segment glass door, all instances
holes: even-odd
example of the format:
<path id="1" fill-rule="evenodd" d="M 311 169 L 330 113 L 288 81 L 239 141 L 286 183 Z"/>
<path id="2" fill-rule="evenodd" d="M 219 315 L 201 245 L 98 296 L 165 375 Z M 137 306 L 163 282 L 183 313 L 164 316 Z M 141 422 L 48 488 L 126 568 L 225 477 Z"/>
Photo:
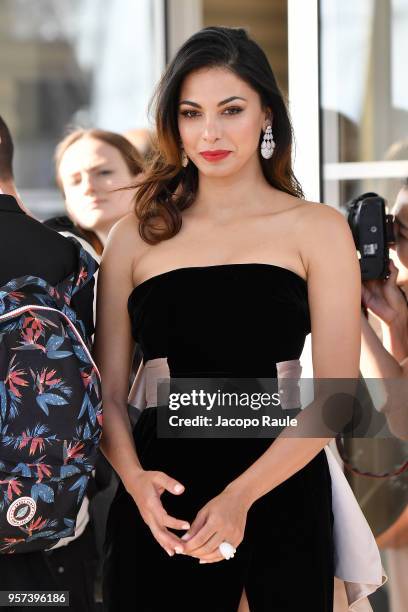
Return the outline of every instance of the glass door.
<path id="1" fill-rule="evenodd" d="M 307 198 L 333 206 L 345 213 L 345 205 L 350 199 L 368 191 L 376 192 L 386 199 L 390 213 L 398 195 L 401 204 L 401 187 L 408 184 L 408 82 L 405 69 L 408 49 L 408 0 L 288 0 L 289 64 L 289 99 L 296 141 L 294 165 L 297 176 L 304 187 Z M 408 609 L 408 590 L 405 585 L 408 572 L 408 472 L 392 479 L 377 480 L 346 474 L 375 536 L 379 536 L 397 524 L 396 515 L 402 527 L 399 537 L 405 538 L 399 548 L 384 548 L 381 553 L 389 579 L 387 586 L 374 593 L 371 603 L 375 612 L 400 612 Z M 365 440 L 373 443 L 373 452 L 385 453 L 387 449 L 376 440 Z M 302 356 L 310 370 L 310 344 Z M 408 206 L 408 191 L 405 187 L 406 201 Z"/>
<path id="2" fill-rule="evenodd" d="M 16 153 L 15 171 L 17 184 L 24 199 L 32 210 L 42 218 L 58 212 L 62 204 L 55 186 L 53 162 L 54 147 L 68 126 L 95 127 L 121 132 L 134 128 L 148 127 L 147 108 L 153 89 L 165 65 L 165 0 L 66 0 L 62 2 L 57 0 L 3 0 L 0 5 L 0 109 L 13 134 Z"/>

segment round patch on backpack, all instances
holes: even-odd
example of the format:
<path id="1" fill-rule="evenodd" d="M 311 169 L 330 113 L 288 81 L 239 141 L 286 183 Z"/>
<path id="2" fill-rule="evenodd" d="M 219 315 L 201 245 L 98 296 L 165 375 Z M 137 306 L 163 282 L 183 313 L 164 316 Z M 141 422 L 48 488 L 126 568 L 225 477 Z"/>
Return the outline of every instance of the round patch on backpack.
<path id="1" fill-rule="evenodd" d="M 10 506 L 7 512 L 7 520 L 10 525 L 16 526 L 20 526 L 24 525 L 33 518 L 36 511 L 36 502 L 33 498 L 26 496 L 15 500 Z"/>

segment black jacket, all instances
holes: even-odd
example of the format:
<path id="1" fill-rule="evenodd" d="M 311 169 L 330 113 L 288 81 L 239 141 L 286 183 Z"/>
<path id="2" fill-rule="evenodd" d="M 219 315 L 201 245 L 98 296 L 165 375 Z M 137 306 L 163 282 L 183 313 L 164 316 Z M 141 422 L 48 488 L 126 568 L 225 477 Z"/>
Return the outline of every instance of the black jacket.
<path id="1" fill-rule="evenodd" d="M 78 267 L 78 257 L 77 250 L 71 241 L 23 212 L 18 205 L 14 197 L 0 194 L 0 288 L 12 279 L 27 275 L 37 276 L 44 279 L 53 286 L 70 275 Z M 73 297 L 71 304 L 73 308 L 86 327 L 87 333 L 91 336 L 94 330 L 93 321 L 93 298 L 94 282 L 93 280 Z"/>

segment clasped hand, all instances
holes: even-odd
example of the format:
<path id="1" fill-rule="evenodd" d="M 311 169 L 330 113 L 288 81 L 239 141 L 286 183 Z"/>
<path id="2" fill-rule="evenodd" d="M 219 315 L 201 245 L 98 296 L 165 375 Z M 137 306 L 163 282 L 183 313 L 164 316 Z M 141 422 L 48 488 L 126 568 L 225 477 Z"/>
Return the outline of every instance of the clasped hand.
<path id="1" fill-rule="evenodd" d="M 200 560 L 200 563 L 211 563 L 224 560 L 219 550 L 219 545 L 225 540 L 237 548 L 242 541 L 245 529 L 249 505 L 240 494 L 227 488 L 204 505 L 197 514 L 191 525 L 185 520 L 177 519 L 169 515 L 163 506 L 160 497 L 165 490 L 178 496 L 184 492 L 184 486 L 163 472 L 144 470 L 137 474 L 131 487 L 128 491 L 132 496 L 139 509 L 142 517 L 157 541 L 171 557 L 175 553 L 189 555 Z M 181 537 L 177 537 L 174 533 L 170 532 L 168 528 L 188 531 Z"/>

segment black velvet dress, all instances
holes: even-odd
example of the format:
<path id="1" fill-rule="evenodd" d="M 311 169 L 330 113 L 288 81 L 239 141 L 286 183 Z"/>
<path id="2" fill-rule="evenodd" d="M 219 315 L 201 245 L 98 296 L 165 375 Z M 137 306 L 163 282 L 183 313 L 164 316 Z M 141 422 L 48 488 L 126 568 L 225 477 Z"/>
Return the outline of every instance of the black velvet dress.
<path id="1" fill-rule="evenodd" d="M 236 612 L 245 587 L 251 612 L 298 612 L 305 610 L 316 612 L 333 612 L 333 555 L 331 481 L 325 452 L 321 451 L 305 468 L 255 502 L 249 510 L 244 537 L 233 559 L 210 564 L 199 564 L 198 560 L 186 555 L 169 556 L 156 541 L 141 517 L 136 505 L 121 485 L 111 507 L 107 527 L 104 590 L 105 611 L 114 612 L 159 612 L 176 610 L 180 612 Z M 292 271 L 270 264 L 251 263 L 182 268 L 157 275 L 143 282 L 134 289 L 129 298 L 128 307 L 135 339 L 141 343 L 145 361 L 167 356 L 171 377 L 212 377 L 219 376 L 277 378 L 276 362 L 299 359 L 310 327 L 306 281 Z M 162 470 L 185 485 L 185 492 L 178 496 L 165 492 L 161 498 L 165 508 L 172 516 L 192 522 L 200 508 L 254 462 L 273 443 L 273 439 L 260 438 L 230 439 L 171 439 L 158 437 L 156 433 L 157 406 L 144 409 L 134 429 L 134 437 L 138 456 L 145 470 Z"/>

